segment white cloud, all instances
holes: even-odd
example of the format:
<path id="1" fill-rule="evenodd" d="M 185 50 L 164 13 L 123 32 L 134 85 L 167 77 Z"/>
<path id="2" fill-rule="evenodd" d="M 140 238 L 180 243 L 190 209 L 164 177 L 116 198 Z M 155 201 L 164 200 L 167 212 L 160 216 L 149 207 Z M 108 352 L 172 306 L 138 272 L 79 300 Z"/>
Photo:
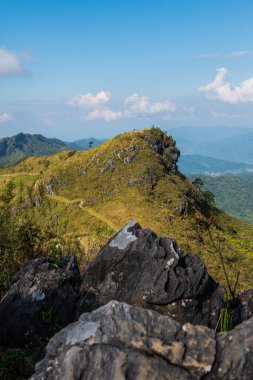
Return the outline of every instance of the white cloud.
<path id="1" fill-rule="evenodd" d="M 24 64 L 31 63 L 35 63 L 34 59 L 28 51 L 25 51 L 19 54 L 15 52 L 0 47 L 0 76 L 14 75 L 21 74 L 25 71 L 23 65 Z"/>
<path id="2" fill-rule="evenodd" d="M 86 109 L 87 113 L 81 118 L 84 120 L 95 120 L 102 119 L 100 120 L 110 121 L 119 119 L 123 117 L 123 113 L 119 111 L 114 111 L 109 108 L 107 104 L 111 98 L 111 93 L 108 91 L 101 91 L 94 95 L 90 93 L 86 93 L 82 95 L 77 96 L 71 99 L 66 102 L 67 105 L 74 106 Z"/>
<path id="3" fill-rule="evenodd" d="M 4 113 L 0 114 L 0 123 L 4 123 L 10 121 L 12 119 L 12 115 L 8 113 Z"/>
<path id="4" fill-rule="evenodd" d="M 210 53 L 202 54 L 197 57 L 200 59 L 210 59 L 214 58 L 229 57 L 237 57 L 248 56 L 252 56 L 253 54 L 253 52 L 248 50 L 239 50 L 241 51 L 236 51 L 229 53 Z"/>
<path id="5" fill-rule="evenodd" d="M 84 118 L 86 120 L 95 120 L 102 119 L 108 122 L 108 121 L 117 120 L 121 118 L 122 118 L 123 115 L 122 112 L 118 111 L 114 111 L 108 108 L 105 109 L 95 110 L 94 110 L 87 114 Z"/>
<path id="6" fill-rule="evenodd" d="M 230 83 L 227 78 L 228 77 L 228 73 L 227 69 L 223 67 L 217 70 L 217 74 L 213 82 L 204 86 L 203 86 L 198 89 L 199 91 L 207 94 L 207 96 L 213 99 L 217 99 L 229 103 L 234 104 L 248 102 L 253 102 L 253 78 L 249 78 L 242 82 L 238 85 L 234 87 Z"/>
<path id="7" fill-rule="evenodd" d="M 22 72 L 22 69 L 20 60 L 16 53 L 14 52 L 9 51 L 3 48 L 0 48 L 0 75 L 5 75 L 18 74 Z"/>
<path id="8" fill-rule="evenodd" d="M 132 117 L 140 115 L 144 116 L 152 114 L 156 114 L 172 112 L 175 111 L 176 107 L 175 104 L 167 100 L 162 102 L 151 102 L 148 96 L 141 96 L 136 93 L 135 93 L 125 99 L 125 104 L 127 108 L 126 114 L 128 117 Z"/>
<path id="9" fill-rule="evenodd" d="M 208 59 L 220 57 L 222 55 L 219 53 L 204 53 L 206 54 L 202 54 L 197 57 L 200 59 Z"/>
<path id="10" fill-rule="evenodd" d="M 184 112 L 189 113 L 194 113 L 195 111 L 195 107 L 184 107 L 183 110 Z"/>
<path id="11" fill-rule="evenodd" d="M 110 100 L 111 96 L 110 92 L 106 91 L 101 91 L 96 94 L 97 95 L 93 95 L 90 93 L 86 93 L 82 95 L 79 95 L 67 101 L 67 105 L 69 105 L 86 108 L 93 108 L 98 106 L 102 104 L 106 104 Z"/>
<path id="12" fill-rule="evenodd" d="M 241 118 L 242 116 L 238 114 L 235 114 L 223 112 L 217 112 L 213 110 L 211 113 L 213 117 L 218 118 L 228 118 L 226 119 L 232 118 L 230 119 L 237 118 Z"/>
<path id="13" fill-rule="evenodd" d="M 240 51 L 235 51 L 230 54 L 232 57 L 236 57 L 247 56 L 252 55 L 252 52 L 251 52 L 247 50 L 244 50 Z"/>
<path id="14" fill-rule="evenodd" d="M 163 118 L 169 118 L 171 112 L 175 111 L 176 105 L 167 100 L 160 102 L 151 102 L 148 96 L 141 96 L 135 93 L 125 99 L 124 104 L 125 107 L 120 110 L 113 110 L 110 108 L 108 103 L 111 98 L 111 93 L 108 91 L 101 91 L 96 94 L 87 93 L 74 97 L 66 102 L 67 105 L 82 108 L 86 110 L 86 114 L 81 118 L 84 120 L 96 120 L 101 119 L 107 121 L 117 120 L 123 118 L 147 117 L 149 115 L 162 115 Z"/>

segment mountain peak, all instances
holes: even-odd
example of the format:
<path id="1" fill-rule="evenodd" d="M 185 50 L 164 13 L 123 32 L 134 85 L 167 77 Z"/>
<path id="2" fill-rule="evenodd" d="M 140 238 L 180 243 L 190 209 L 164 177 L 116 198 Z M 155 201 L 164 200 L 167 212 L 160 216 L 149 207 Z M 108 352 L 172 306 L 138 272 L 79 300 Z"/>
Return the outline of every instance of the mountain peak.
<path id="1" fill-rule="evenodd" d="M 68 150 L 69 148 L 66 144 L 59 140 L 45 137 L 39 134 L 30 134 L 22 132 L 18 134 L 13 136 L 0 139 L 0 166 L 7 166 L 13 164 L 26 157 L 31 156 L 43 156 L 53 154 L 64 150 Z"/>

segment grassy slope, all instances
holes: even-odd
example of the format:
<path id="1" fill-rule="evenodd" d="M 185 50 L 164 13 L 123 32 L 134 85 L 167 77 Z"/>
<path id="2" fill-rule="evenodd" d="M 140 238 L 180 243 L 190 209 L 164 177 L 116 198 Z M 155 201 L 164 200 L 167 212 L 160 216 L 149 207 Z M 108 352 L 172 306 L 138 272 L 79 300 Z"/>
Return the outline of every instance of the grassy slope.
<path id="1" fill-rule="evenodd" d="M 66 234 L 73 234 L 79 237 L 86 255 L 84 262 L 90 259 L 114 232 L 117 228 L 121 227 L 131 219 L 135 219 L 144 227 L 148 227 L 160 235 L 174 237 L 180 246 L 187 251 L 192 251 L 200 255 L 204 260 L 211 274 L 218 280 L 225 284 L 224 276 L 218 255 L 213 246 L 207 230 L 200 230 L 201 223 L 208 220 L 197 210 L 180 217 L 178 210 L 179 205 L 186 200 L 192 201 L 192 195 L 198 191 L 190 182 L 180 175 L 165 174 L 164 169 L 156 152 L 142 137 L 147 131 L 129 133 L 120 135 L 89 151 L 83 152 L 65 152 L 45 158 L 28 158 L 11 168 L 1 170 L 0 175 L 1 180 L 13 177 L 17 184 L 22 177 L 23 184 L 33 184 L 35 194 L 40 183 L 44 186 L 51 184 L 54 192 L 53 196 L 47 195 L 43 203 L 27 212 L 32 212 L 35 219 L 45 227 L 52 222 L 52 215 L 58 215 L 60 224 L 64 226 Z M 241 290 L 252 286 L 253 262 L 253 227 L 224 213 L 215 213 L 215 225 L 212 229 L 213 238 L 224 254 L 230 277 L 234 281 L 236 270 L 241 269 L 239 285 Z"/>

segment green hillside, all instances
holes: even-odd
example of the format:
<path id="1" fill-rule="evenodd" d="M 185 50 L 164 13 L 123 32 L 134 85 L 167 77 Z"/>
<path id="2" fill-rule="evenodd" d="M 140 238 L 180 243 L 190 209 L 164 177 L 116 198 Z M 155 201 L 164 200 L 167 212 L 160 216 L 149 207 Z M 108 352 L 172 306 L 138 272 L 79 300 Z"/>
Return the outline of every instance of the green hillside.
<path id="1" fill-rule="evenodd" d="M 174 237 L 178 243 L 186 252 L 191 251 L 195 252 L 203 258 L 211 274 L 226 286 L 220 255 L 222 254 L 232 282 L 240 269 L 240 290 L 252 287 L 253 261 L 253 227 L 216 209 L 208 192 L 203 192 L 177 171 L 176 163 L 179 153 L 172 138 L 155 128 L 122 134 L 89 151 L 72 151 L 59 153 L 48 157 L 34 157 L 26 158 L 15 166 L 0 170 L 0 186 L 3 191 L 10 179 L 15 186 L 15 196 L 11 205 L 12 213 L 18 221 L 32 219 L 44 234 L 44 243 L 50 246 L 49 255 L 57 255 L 57 249 L 64 246 L 65 252 L 73 253 L 73 246 L 64 245 L 63 238 L 74 239 L 80 245 L 79 260 L 84 271 L 87 263 L 97 252 L 98 248 L 103 245 L 110 236 L 130 220 L 135 219 L 144 227 L 150 228 L 160 235 Z M 56 243 L 55 236 L 61 237 L 61 243 Z"/>
<path id="2" fill-rule="evenodd" d="M 201 178 L 204 184 L 204 188 L 212 192 L 215 196 L 215 200 L 217 205 L 220 209 L 238 217 L 239 218 L 244 220 L 249 223 L 253 224 L 253 179 L 251 178 L 235 176 L 221 176 L 217 177 L 205 176 L 200 175 L 199 177 Z M 197 177 L 195 176 L 190 176 L 191 180 Z"/>
<path id="3" fill-rule="evenodd" d="M 69 148 L 66 144 L 61 141 L 57 139 L 51 138 L 47 138 L 41 135 L 35 134 L 34 135 L 21 133 L 17 135 L 12 137 L 8 137 L 0 139 L 0 167 L 7 166 L 17 163 L 20 160 L 26 157 L 31 156 L 40 156 L 45 155 L 45 156 L 57 153 L 61 151 L 68 150 Z"/>

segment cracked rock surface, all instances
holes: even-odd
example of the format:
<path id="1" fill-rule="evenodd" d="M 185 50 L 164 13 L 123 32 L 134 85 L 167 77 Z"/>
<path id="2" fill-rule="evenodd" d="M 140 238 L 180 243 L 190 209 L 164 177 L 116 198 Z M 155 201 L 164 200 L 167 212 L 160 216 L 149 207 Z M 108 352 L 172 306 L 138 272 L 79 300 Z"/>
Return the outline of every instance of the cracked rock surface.
<path id="1" fill-rule="evenodd" d="M 209 380 L 220 379 L 228 380 L 236 379 L 249 380 L 253 378 L 253 319 L 248 320 L 230 332 L 217 334 L 212 330 L 203 326 L 194 326 L 189 323 L 182 325 L 170 318 L 154 311 L 133 306 L 115 301 L 111 302 L 92 313 L 86 313 L 81 316 L 78 322 L 73 323 L 55 335 L 49 342 L 45 359 L 36 365 L 36 371 L 30 380 L 81 380 L 88 379 L 121 380 L 125 379 L 132 380 L 162 379 L 167 380 L 192 380 L 205 379 Z"/>
<path id="2" fill-rule="evenodd" d="M 90 311 L 112 300 L 116 300 L 148 308 L 155 309 L 160 312 L 169 315 L 182 323 L 190 322 L 194 324 L 201 324 L 211 327 L 215 327 L 218 321 L 219 311 L 223 301 L 223 291 L 220 285 L 208 274 L 204 264 L 197 256 L 191 253 L 184 255 L 181 249 L 179 249 L 174 239 L 158 237 L 151 231 L 147 229 L 142 229 L 138 223 L 131 221 L 126 226 L 110 239 L 106 246 L 102 249 L 88 267 L 87 272 L 83 280 L 80 292 L 81 298 L 79 304 L 79 314 Z"/>
<path id="3" fill-rule="evenodd" d="M 135 379 L 200 379 L 211 370 L 215 357 L 215 333 L 204 326 L 193 326 L 189 324 L 181 325 L 175 321 L 154 311 L 139 308 L 115 301 L 111 301 L 110 303 L 91 313 L 83 314 L 78 321 L 68 326 L 53 337 L 49 342 L 45 359 L 37 364 L 36 373 L 32 376 L 32 380 L 46 380 L 102 379 L 106 380 Z"/>

